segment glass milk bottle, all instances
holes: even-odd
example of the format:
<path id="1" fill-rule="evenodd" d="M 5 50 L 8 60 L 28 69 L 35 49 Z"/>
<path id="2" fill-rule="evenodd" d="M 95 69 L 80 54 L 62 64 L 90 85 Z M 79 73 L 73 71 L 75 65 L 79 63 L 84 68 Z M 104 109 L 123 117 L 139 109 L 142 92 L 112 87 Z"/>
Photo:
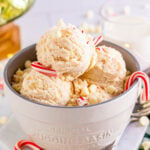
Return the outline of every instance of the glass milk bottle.
<path id="1" fill-rule="evenodd" d="M 125 0 L 120 1 L 118 0 L 112 0 L 103 5 L 103 6 L 101 10 L 101 17 L 102 29 L 103 35 L 105 39 L 120 45 L 131 51 L 138 59 L 140 62 L 143 70 L 144 69 L 150 66 L 150 3 L 146 3 L 146 1 L 136 0 L 131 1 Z"/>

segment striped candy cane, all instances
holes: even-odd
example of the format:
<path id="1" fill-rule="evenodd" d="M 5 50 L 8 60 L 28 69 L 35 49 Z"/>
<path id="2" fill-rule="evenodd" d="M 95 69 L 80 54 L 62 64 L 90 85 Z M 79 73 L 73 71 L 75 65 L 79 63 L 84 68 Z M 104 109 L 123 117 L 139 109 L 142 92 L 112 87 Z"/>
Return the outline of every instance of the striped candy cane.
<path id="1" fill-rule="evenodd" d="M 15 146 L 14 145 L 14 150 L 21 150 L 24 148 L 22 147 L 27 147 L 31 149 L 32 150 L 45 150 L 36 144 L 32 142 L 26 140 L 22 140 L 18 142 L 17 142 Z"/>
<path id="2" fill-rule="evenodd" d="M 138 78 L 142 79 L 143 83 L 143 88 L 140 98 L 140 100 L 144 100 L 148 101 L 149 97 L 149 77 L 144 72 L 138 71 L 133 73 L 131 73 L 133 74 L 129 77 L 126 85 L 125 90 L 128 90 L 129 88 L 137 78 Z"/>
<path id="3" fill-rule="evenodd" d="M 100 36 L 98 37 L 93 40 L 95 45 L 96 46 L 102 42 L 103 40 L 103 36 Z"/>
<path id="4" fill-rule="evenodd" d="M 57 75 L 56 71 L 45 67 L 40 63 L 35 61 L 34 63 L 33 61 L 31 65 L 33 69 L 41 73 L 46 75 L 51 76 L 57 77 Z"/>
<path id="5" fill-rule="evenodd" d="M 77 100 L 77 102 L 79 106 L 83 106 L 88 105 L 88 99 L 87 99 L 84 97 L 79 97 Z"/>

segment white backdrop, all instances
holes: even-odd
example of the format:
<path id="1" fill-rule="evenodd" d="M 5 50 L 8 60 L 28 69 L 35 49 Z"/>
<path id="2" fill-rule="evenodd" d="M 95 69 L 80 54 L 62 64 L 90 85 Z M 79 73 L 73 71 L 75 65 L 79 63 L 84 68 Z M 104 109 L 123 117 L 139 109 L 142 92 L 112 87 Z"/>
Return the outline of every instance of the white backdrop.
<path id="1" fill-rule="evenodd" d="M 63 18 L 65 22 L 68 22 L 77 25 L 79 25 L 84 22 L 87 21 L 84 17 L 85 12 L 89 10 L 93 10 L 95 14 L 93 18 L 88 22 L 93 23 L 94 23 L 100 20 L 99 15 L 99 11 L 103 3 L 110 0 L 35 0 L 35 3 L 32 9 L 26 14 L 15 22 L 20 25 L 21 29 L 22 47 L 26 47 L 26 46 L 38 41 L 39 37 L 52 26 L 56 24 L 58 19 Z"/>

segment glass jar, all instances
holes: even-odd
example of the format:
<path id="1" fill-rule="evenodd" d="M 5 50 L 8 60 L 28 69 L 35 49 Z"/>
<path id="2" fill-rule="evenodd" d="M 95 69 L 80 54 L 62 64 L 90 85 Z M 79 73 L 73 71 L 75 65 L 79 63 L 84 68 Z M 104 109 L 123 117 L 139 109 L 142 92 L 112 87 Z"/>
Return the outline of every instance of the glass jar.
<path id="1" fill-rule="evenodd" d="M 10 23 L 1 27 L 0 28 L 0 60 L 7 58 L 9 58 L 20 49 L 20 36 L 19 27 L 16 25 L 12 23 Z"/>
<path id="2" fill-rule="evenodd" d="M 20 38 L 20 33 L 19 26 L 16 25 L 11 22 L 13 21 L 24 14 L 26 12 L 29 10 L 34 2 L 34 0 L 0 0 L 0 60 L 9 58 L 19 50 L 21 45 Z"/>
<path id="3" fill-rule="evenodd" d="M 112 42 L 124 47 L 134 53 L 135 55 L 139 60 L 141 62 L 142 68 L 146 68 L 150 66 L 150 2 L 145 0 L 116 0 L 112 0 L 107 2 L 102 6 L 100 14 L 101 14 L 102 32 L 105 39 Z"/>

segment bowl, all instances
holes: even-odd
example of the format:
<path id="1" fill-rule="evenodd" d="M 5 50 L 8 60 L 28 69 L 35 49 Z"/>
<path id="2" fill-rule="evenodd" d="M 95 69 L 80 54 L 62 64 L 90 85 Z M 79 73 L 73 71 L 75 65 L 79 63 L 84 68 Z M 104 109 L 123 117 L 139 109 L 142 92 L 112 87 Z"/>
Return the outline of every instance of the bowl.
<path id="1" fill-rule="evenodd" d="M 131 114 L 133 110 L 138 94 L 139 89 L 137 81 L 125 92 L 118 96 L 108 101 L 97 104 L 86 106 L 69 107 L 61 106 L 52 106 L 35 102 L 22 96 L 13 89 L 11 85 L 12 79 L 14 74 L 18 68 L 23 68 L 25 60 L 36 60 L 35 44 L 24 49 L 17 53 L 14 57 L 10 59 L 6 66 L 4 71 L 5 89 L 7 93 L 7 97 L 14 113 L 24 132 L 28 135 L 29 139 L 33 141 L 42 147 L 47 150 L 94 150 L 107 149 L 122 133 L 129 122 Z M 123 48 L 116 45 L 106 41 L 101 42 L 102 45 L 110 46 L 116 49 L 121 52 L 127 65 L 127 69 L 133 72 L 141 69 L 135 57 L 129 52 Z"/>

